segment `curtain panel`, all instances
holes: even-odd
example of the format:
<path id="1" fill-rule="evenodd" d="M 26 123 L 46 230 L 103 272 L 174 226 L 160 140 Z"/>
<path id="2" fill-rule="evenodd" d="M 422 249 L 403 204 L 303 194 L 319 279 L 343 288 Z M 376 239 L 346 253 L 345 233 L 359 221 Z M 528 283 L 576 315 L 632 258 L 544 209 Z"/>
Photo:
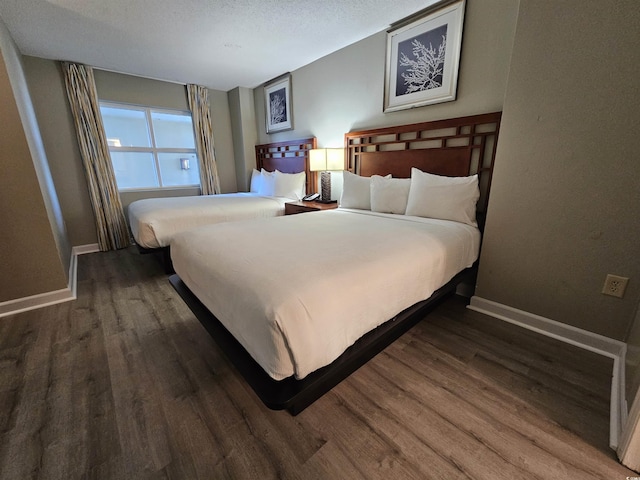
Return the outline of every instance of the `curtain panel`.
<path id="1" fill-rule="evenodd" d="M 101 116 L 92 68 L 84 65 L 62 62 L 67 94 L 74 120 L 78 143 L 82 158 L 92 206 L 95 215 L 99 249 L 103 251 L 123 248 L 130 245 L 130 237 L 112 166 Z"/>
<path id="2" fill-rule="evenodd" d="M 196 149 L 198 154 L 200 171 L 201 195 L 207 195 L 221 193 L 220 184 L 215 157 L 213 137 L 208 97 L 208 88 L 201 86 L 192 84 L 188 84 L 187 89 L 189 105 L 191 110 L 196 143 Z"/>

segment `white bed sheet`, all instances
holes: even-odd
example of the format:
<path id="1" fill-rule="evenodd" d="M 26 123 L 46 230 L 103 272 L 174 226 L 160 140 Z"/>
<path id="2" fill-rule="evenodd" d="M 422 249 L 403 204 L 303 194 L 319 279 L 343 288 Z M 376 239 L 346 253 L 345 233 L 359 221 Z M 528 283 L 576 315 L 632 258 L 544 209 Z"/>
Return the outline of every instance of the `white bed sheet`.
<path id="1" fill-rule="evenodd" d="M 270 376 L 277 380 L 294 375 L 299 379 L 333 361 L 360 337 L 412 305 L 427 298 L 459 272 L 473 264 L 479 253 L 480 233 L 477 228 L 456 222 L 342 209 L 269 219 L 204 226 L 175 236 L 170 252 L 175 270 L 189 288 L 235 337 Z"/>
<path id="2" fill-rule="evenodd" d="M 292 200 L 287 198 L 263 196 L 255 193 L 235 193 L 231 194 L 145 199 L 132 202 L 128 208 L 129 223 L 134 238 L 139 245 L 145 248 L 156 248 L 168 246 L 175 234 L 198 226 L 231 221 L 258 218 L 263 218 L 284 215 L 284 203 Z"/>

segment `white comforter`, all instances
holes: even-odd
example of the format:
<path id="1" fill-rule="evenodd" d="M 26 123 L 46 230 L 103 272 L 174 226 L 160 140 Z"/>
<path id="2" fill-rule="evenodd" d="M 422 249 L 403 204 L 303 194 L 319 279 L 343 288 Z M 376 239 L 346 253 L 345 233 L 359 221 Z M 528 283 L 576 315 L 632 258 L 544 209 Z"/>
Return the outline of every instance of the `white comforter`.
<path id="1" fill-rule="evenodd" d="M 194 227 L 211 224 L 239 220 L 279 216 L 284 214 L 284 203 L 291 200 L 286 198 L 261 196 L 253 193 L 236 193 L 230 194 L 180 197 L 158 198 L 139 200 L 131 203 L 128 208 L 129 221 L 132 234 L 139 245 L 146 248 L 156 248 L 168 246 L 175 234 Z"/>
<path id="2" fill-rule="evenodd" d="M 478 256 L 480 240 L 479 229 L 461 223 L 399 215 L 377 214 L 362 211 L 338 209 L 263 220 L 228 223 L 202 227 L 175 236 L 171 248 L 173 267 L 188 287 L 227 328 L 271 377 L 277 380 L 293 375 L 301 379 L 315 370 L 332 362 L 361 336 L 413 304 L 425 299 L 462 269 L 471 266 Z"/>

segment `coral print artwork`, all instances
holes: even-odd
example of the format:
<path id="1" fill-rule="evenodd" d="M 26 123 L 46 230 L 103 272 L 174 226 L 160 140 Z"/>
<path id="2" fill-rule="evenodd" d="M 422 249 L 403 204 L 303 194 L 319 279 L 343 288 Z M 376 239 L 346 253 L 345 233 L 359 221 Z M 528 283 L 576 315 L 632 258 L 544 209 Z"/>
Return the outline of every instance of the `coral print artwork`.
<path id="1" fill-rule="evenodd" d="M 408 40 L 399 43 L 398 49 L 399 55 L 396 84 L 396 96 L 441 87 L 443 83 L 443 73 L 445 61 L 447 24 Z"/>
<path id="2" fill-rule="evenodd" d="M 291 89 L 291 74 L 286 74 L 269 82 L 264 86 L 265 106 L 266 132 L 269 133 L 293 129 Z"/>
<path id="3" fill-rule="evenodd" d="M 465 0 L 456 0 L 444 4 L 440 3 L 432 9 L 421 13 L 417 17 L 404 20 L 387 32 L 387 42 L 384 105 L 384 113 L 455 100 L 461 48 Z"/>

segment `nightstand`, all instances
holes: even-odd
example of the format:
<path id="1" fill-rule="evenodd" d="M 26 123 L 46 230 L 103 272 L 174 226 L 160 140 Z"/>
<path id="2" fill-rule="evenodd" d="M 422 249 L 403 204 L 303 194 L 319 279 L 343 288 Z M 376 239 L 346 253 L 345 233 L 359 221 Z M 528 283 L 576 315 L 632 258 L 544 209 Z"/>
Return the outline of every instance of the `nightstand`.
<path id="1" fill-rule="evenodd" d="M 338 202 L 328 203 L 322 203 L 314 201 L 298 201 L 296 202 L 289 202 L 285 203 L 285 215 L 289 215 L 317 211 L 334 209 L 338 207 Z"/>

